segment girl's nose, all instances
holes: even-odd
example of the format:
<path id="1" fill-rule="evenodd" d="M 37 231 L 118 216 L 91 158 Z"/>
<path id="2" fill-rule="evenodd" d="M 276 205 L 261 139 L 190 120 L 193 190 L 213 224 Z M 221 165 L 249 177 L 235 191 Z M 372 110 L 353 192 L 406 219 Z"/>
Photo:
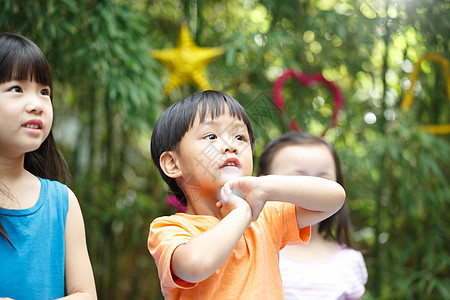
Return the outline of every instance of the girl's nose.
<path id="1" fill-rule="evenodd" d="M 27 98 L 28 104 L 27 102 L 26 110 L 31 113 L 39 114 L 42 113 L 43 109 L 43 105 L 42 101 L 39 97 L 39 95 L 28 95 Z"/>

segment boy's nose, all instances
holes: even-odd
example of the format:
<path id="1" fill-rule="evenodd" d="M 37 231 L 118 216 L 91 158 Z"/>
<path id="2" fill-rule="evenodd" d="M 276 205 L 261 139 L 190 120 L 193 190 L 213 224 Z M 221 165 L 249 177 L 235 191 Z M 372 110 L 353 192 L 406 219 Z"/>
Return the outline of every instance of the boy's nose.
<path id="1" fill-rule="evenodd" d="M 229 152 L 232 153 L 237 153 L 238 151 L 238 150 L 233 140 L 231 139 L 229 140 L 224 140 L 222 144 L 222 152 L 225 153 Z"/>

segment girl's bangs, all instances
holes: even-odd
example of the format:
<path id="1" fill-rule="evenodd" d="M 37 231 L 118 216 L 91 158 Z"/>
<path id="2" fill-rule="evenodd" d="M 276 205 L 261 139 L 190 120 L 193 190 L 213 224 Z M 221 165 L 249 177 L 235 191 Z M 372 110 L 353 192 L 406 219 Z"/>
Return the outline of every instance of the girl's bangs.
<path id="1" fill-rule="evenodd" d="M 52 81 L 49 68 L 46 62 L 42 60 L 37 57 L 18 57 L 14 63 L 10 80 L 27 80 L 34 81 L 38 83 L 47 85 L 51 86 Z"/>
<path id="2" fill-rule="evenodd" d="M 45 59 L 42 54 L 30 51 L 22 51 L 11 51 L 7 53 L 1 62 L 0 70 L 4 70 L 0 72 L 0 83 L 15 80 L 19 81 L 24 80 L 29 80 L 52 87 L 52 80 L 49 67 Z"/>

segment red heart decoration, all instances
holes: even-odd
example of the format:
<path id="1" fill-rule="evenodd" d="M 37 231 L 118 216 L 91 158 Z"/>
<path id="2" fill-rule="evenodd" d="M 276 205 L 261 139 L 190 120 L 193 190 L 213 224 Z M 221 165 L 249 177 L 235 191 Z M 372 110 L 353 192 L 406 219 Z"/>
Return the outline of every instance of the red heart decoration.
<path id="1" fill-rule="evenodd" d="M 292 69 L 288 69 L 275 81 L 273 91 L 273 100 L 276 107 L 280 110 L 281 114 L 284 113 L 285 104 L 284 100 L 282 96 L 282 89 L 286 80 L 291 77 L 293 77 L 303 85 L 307 87 L 317 83 L 321 83 L 325 85 L 332 93 L 334 102 L 333 113 L 331 117 L 330 123 L 327 128 L 323 131 L 322 136 L 324 136 L 327 130 L 335 126 L 337 118 L 339 111 L 344 104 L 344 99 L 342 94 L 339 88 L 332 82 L 324 78 L 321 72 L 309 76 L 304 73 L 298 73 Z M 291 130 L 295 131 L 299 131 L 299 126 L 295 120 L 290 120 L 290 126 Z"/>

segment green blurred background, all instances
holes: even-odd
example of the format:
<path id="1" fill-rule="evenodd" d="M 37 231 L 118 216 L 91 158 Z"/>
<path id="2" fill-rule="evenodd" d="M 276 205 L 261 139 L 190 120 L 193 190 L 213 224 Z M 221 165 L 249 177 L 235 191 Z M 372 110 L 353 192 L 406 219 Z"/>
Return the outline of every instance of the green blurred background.
<path id="1" fill-rule="evenodd" d="M 222 47 L 225 53 L 208 64 L 207 73 L 212 88 L 225 91 L 247 107 L 256 129 L 255 165 L 265 143 L 288 129 L 289 118 L 293 118 L 305 130 L 320 135 L 329 122 L 333 106 L 332 93 L 320 84 L 307 89 L 294 80 L 287 81 L 283 89 L 287 112 L 280 116 L 272 103 L 272 89 L 275 81 L 288 67 L 311 74 L 319 72 L 340 87 L 346 104 L 339 114 L 336 127 L 327 131 L 326 139 L 334 143 L 342 160 L 345 183 L 357 244 L 364 254 L 369 274 L 364 299 L 449 299 L 449 220 L 447 211 L 450 198 L 450 134 L 433 135 L 420 131 L 421 124 L 450 124 L 450 109 L 445 77 L 447 73 L 438 62 L 426 61 L 420 65 L 420 74 L 414 87 L 415 97 L 411 108 L 405 111 L 400 108 L 404 95 L 411 85 L 411 74 L 414 65 L 425 53 L 436 53 L 450 60 L 450 0 L 358 0 L 354 1 L 338 0 L 232 0 L 228 1 L 180 0 L 129 1 L 59 0 L 1 0 L 0 31 L 13 31 L 29 37 L 41 47 L 50 62 L 54 79 L 54 135 L 70 165 L 73 176 L 70 185 L 79 199 L 85 218 L 88 244 L 100 299 L 162 299 L 157 272 L 146 245 L 149 224 L 155 217 L 175 212 L 163 201 L 168 192 L 151 160 L 149 147 L 152 128 L 158 116 L 168 105 L 198 90 L 197 86 L 185 84 L 166 97 L 161 94 L 170 72 L 150 55 L 152 50 L 176 47 L 181 24 L 187 22 L 196 44 L 202 47 Z"/>

